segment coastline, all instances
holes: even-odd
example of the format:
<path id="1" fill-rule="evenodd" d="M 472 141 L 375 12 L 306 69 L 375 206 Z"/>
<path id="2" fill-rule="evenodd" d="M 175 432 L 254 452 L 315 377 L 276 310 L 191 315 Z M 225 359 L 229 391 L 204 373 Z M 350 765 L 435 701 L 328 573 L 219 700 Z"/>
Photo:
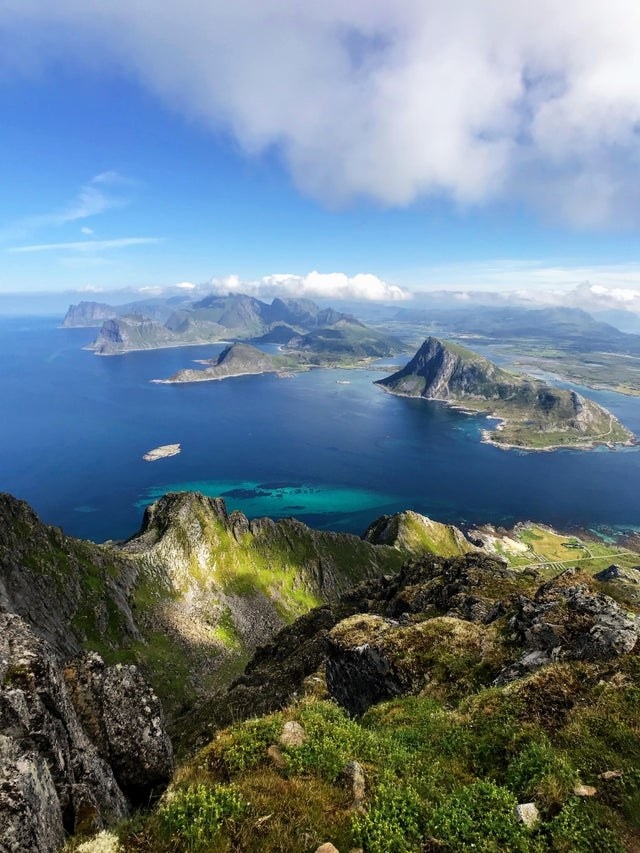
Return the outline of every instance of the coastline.
<path id="1" fill-rule="evenodd" d="M 92 352 L 95 356 L 104 357 L 108 357 L 124 355 L 133 352 L 155 351 L 164 349 L 197 346 L 211 346 L 219 344 L 225 346 L 233 344 L 233 341 L 218 340 L 202 340 L 204 341 L 181 342 L 145 347 L 130 347 L 114 352 L 97 352 L 92 345 L 82 346 L 82 350 Z"/>
<path id="2" fill-rule="evenodd" d="M 221 381 L 227 379 L 250 375 L 264 375 L 274 373 L 279 374 L 281 371 L 277 368 L 272 370 L 266 370 L 254 371 L 250 370 L 224 374 L 225 375 L 213 376 L 209 375 L 196 378 L 184 379 L 151 379 L 150 382 L 156 384 L 186 384 L 216 381 Z M 193 371 L 203 373 L 206 371 Z"/>
<path id="3" fill-rule="evenodd" d="M 457 401 L 449 401 L 438 398 L 419 395 L 405 394 L 391 390 L 375 381 L 375 384 L 390 395 L 412 399 L 419 399 L 438 403 L 465 414 L 479 416 L 498 421 L 495 430 L 482 429 L 480 442 L 506 451 L 511 450 L 519 450 L 529 452 L 549 452 L 562 449 L 571 450 L 589 451 L 604 446 L 614 449 L 621 447 L 632 447 L 638 444 L 638 440 L 624 425 L 620 424 L 629 434 L 629 438 L 625 441 L 611 442 L 597 436 L 586 438 L 584 442 L 547 445 L 542 447 L 496 441 L 492 436 L 492 432 L 501 432 L 509 422 L 508 418 L 484 408 L 474 409 L 465 406 Z M 612 422 L 616 419 L 606 408 L 600 407 L 610 417 Z"/>

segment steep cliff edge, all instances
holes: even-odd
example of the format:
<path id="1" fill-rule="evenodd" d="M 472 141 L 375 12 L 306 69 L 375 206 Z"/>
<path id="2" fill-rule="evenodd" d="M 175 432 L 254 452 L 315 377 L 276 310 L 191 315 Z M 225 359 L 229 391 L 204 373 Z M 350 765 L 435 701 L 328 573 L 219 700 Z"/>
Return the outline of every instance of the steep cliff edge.
<path id="1" fill-rule="evenodd" d="M 588 448 L 598 443 L 630 443 L 634 437 L 613 415 L 592 401 L 571 390 L 556 388 L 541 381 L 509 373 L 485 358 L 461 346 L 429 337 L 403 369 L 375 383 L 394 394 L 438 400 L 479 411 L 488 411 L 504 421 L 495 431 L 485 431 L 484 439 L 505 447 L 519 447 L 527 449 L 542 449 L 564 446 Z"/>
<path id="2" fill-rule="evenodd" d="M 50 644 L 36 636 L 29 625 L 18 615 L 0 612 L 0 817 L 0 851 L 52 853 L 61 847 L 66 834 L 93 831 L 129 815 L 130 806 L 148 802 L 153 793 L 167 784 L 173 772 L 172 746 L 166 731 L 160 702 L 134 665 L 106 667 L 98 655 L 74 657 L 64 665 Z"/>

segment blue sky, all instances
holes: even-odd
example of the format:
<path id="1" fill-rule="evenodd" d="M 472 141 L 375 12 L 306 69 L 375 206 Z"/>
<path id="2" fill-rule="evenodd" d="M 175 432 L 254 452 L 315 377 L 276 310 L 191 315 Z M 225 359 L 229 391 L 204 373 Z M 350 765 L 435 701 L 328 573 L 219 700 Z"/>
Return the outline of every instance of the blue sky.
<path id="1" fill-rule="evenodd" d="M 243 286 L 278 273 L 299 276 L 310 296 L 323 290 L 323 278 L 305 279 L 311 271 L 344 274 L 344 282 L 366 272 L 372 296 L 436 288 L 568 290 L 588 281 L 606 289 L 618 303 L 639 289 L 640 163 L 640 14 L 635 0 L 544 2 L 533 17 L 524 2 L 487 2 L 480 17 L 474 3 L 397 2 L 354 0 L 348 11 L 330 0 L 321 9 L 289 0 L 243 0 L 232 8 L 216 0 L 161 4 L 115 0 L 105 5 L 62 0 L 52 8 L 41 0 L 6 0 L 0 13 L 0 293 L 76 290 L 89 292 L 166 287 L 182 282 Z"/>

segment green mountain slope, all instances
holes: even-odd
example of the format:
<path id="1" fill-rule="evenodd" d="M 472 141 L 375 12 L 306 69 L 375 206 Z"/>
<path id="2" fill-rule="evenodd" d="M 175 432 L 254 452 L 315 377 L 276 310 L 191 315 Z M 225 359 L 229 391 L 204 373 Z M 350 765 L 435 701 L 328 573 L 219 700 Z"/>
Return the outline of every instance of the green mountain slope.
<path id="1" fill-rule="evenodd" d="M 210 711 L 248 720 L 216 731 L 208 744 L 181 768 L 167 794 L 143 825 L 119 830 L 125 850 L 189 851 L 316 851 L 329 842 L 340 852 L 360 847 L 367 853 L 443 851 L 609 853 L 636 850 L 640 834 L 637 805 L 640 800 L 640 727 L 637 710 L 640 688 L 640 620 L 637 607 L 621 606 L 584 573 L 572 568 L 545 582 L 533 570 L 516 571 L 480 553 L 449 559 L 427 556 L 409 563 L 392 579 L 373 580 L 297 621 L 257 654 L 244 674 Z M 521 814 L 533 815 L 531 824 L 524 823 Z M 289 680 L 288 705 L 282 690 Z"/>

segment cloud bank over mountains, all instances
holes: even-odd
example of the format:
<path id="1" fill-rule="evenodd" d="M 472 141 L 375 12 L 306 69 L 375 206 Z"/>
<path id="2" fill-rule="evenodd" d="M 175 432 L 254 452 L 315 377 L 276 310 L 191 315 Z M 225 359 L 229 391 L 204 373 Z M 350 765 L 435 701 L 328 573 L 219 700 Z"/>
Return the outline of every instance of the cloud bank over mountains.
<path id="1" fill-rule="evenodd" d="M 372 274 L 360 273 L 350 277 L 342 272 L 324 273 L 313 271 L 304 276 L 291 274 L 274 274 L 250 281 L 241 279 L 236 275 L 212 279 L 207 286 L 216 293 L 242 293 L 261 298 L 269 298 L 274 296 L 300 298 L 324 298 L 338 300 L 393 301 L 411 299 L 411 294 L 397 286 L 386 282 Z"/>
<path id="2" fill-rule="evenodd" d="M 126 70 L 169 105 L 219 132 L 229 133 L 251 155 L 275 149 L 302 190 L 333 205 L 363 197 L 388 206 L 405 206 L 425 197 L 445 198 L 464 206 L 506 201 L 540 208 L 547 216 L 584 227 L 636 222 L 640 209 L 640 50 L 640 6 L 636 0 L 482 0 L 395 0 L 331 0 L 302 4 L 297 0 L 165 0 L 109 0 L 108 4 L 79 0 L 4 0 L 0 9 L 0 41 L 3 45 L 3 73 L 33 73 L 33 69 L 61 58 Z"/>

